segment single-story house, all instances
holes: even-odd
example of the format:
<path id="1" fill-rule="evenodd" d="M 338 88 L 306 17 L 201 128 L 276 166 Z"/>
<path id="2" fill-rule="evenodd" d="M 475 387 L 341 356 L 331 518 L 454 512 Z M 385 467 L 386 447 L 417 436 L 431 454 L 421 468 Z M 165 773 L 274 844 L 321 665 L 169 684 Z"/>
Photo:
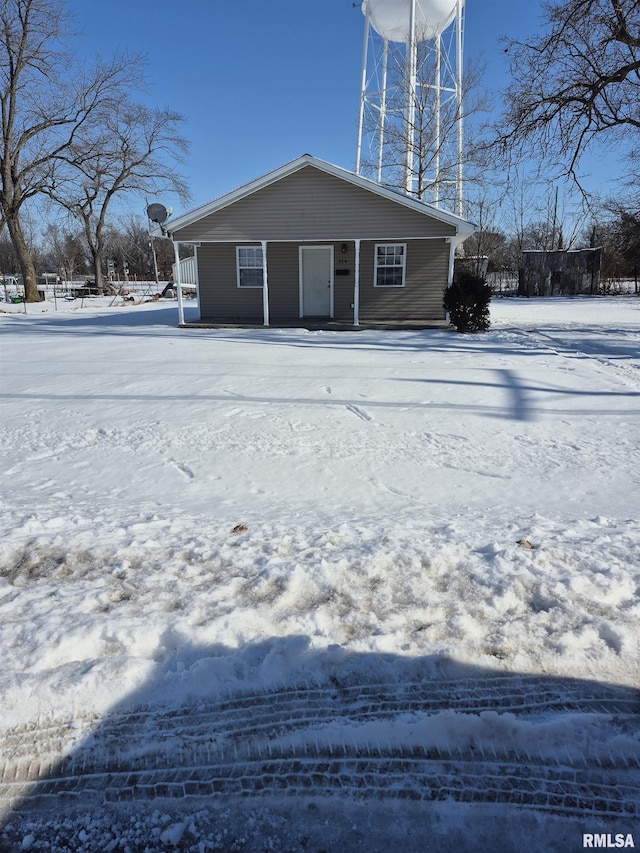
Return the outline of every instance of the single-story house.
<path id="1" fill-rule="evenodd" d="M 459 217 L 307 154 L 213 201 L 166 223 L 166 232 L 173 241 L 177 260 L 179 243 L 195 246 L 200 325 L 235 324 L 257 325 L 334 322 L 357 326 L 368 323 L 444 323 L 443 291 L 452 278 L 455 248 L 475 230 L 473 224 Z M 179 297 L 180 324 L 185 326 L 182 301 Z"/>

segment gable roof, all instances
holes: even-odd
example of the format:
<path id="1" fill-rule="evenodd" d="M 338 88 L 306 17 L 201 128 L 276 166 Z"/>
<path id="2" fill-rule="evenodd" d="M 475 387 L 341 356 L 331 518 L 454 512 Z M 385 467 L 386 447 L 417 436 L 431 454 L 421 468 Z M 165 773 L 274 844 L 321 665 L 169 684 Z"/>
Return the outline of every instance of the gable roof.
<path id="1" fill-rule="evenodd" d="M 312 166 L 321 171 L 415 211 L 421 213 L 455 228 L 456 234 L 467 236 L 476 230 L 474 224 L 458 216 L 400 192 L 389 188 L 362 176 L 314 157 L 309 154 L 304 155 L 276 169 L 213 200 L 167 222 L 164 227 L 170 235 L 290 175 L 307 166 Z"/>

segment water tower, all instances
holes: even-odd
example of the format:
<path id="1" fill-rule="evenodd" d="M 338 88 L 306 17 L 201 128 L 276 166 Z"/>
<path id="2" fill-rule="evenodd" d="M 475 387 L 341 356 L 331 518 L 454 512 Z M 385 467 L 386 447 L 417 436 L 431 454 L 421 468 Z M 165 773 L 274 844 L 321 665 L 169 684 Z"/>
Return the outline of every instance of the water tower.
<path id="1" fill-rule="evenodd" d="M 384 184 L 398 187 L 429 202 L 451 208 L 462 216 L 463 90 L 462 86 L 463 10 L 464 0 L 362 0 L 361 8 L 365 18 L 365 24 L 356 163 L 356 173 L 366 175 Z"/>

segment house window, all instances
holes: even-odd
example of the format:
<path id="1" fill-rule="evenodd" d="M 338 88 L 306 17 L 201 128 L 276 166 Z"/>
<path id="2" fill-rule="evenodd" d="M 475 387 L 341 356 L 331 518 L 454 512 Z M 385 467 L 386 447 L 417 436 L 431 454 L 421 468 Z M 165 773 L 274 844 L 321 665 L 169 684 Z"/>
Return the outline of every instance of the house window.
<path id="1" fill-rule="evenodd" d="M 258 246 L 236 246 L 237 262 L 237 286 L 241 288 L 263 288 L 263 256 L 262 247 Z"/>
<path id="2" fill-rule="evenodd" d="M 406 244 L 375 244 L 375 272 L 374 287 L 405 287 L 405 278 Z"/>

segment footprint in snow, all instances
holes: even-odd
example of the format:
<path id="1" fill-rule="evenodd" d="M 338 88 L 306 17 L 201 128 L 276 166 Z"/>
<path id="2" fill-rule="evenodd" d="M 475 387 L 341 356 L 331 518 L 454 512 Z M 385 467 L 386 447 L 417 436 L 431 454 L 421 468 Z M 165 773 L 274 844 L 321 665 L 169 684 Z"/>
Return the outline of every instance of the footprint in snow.
<path id="1" fill-rule="evenodd" d="M 367 421 L 372 421 L 372 416 L 362 409 L 352 404 L 348 404 L 346 407 L 348 411 L 354 414 L 361 419 Z"/>
<path id="2" fill-rule="evenodd" d="M 190 467 L 183 463 L 170 459 L 166 461 L 184 476 L 187 480 L 192 480 L 196 477 L 194 473 Z"/>

